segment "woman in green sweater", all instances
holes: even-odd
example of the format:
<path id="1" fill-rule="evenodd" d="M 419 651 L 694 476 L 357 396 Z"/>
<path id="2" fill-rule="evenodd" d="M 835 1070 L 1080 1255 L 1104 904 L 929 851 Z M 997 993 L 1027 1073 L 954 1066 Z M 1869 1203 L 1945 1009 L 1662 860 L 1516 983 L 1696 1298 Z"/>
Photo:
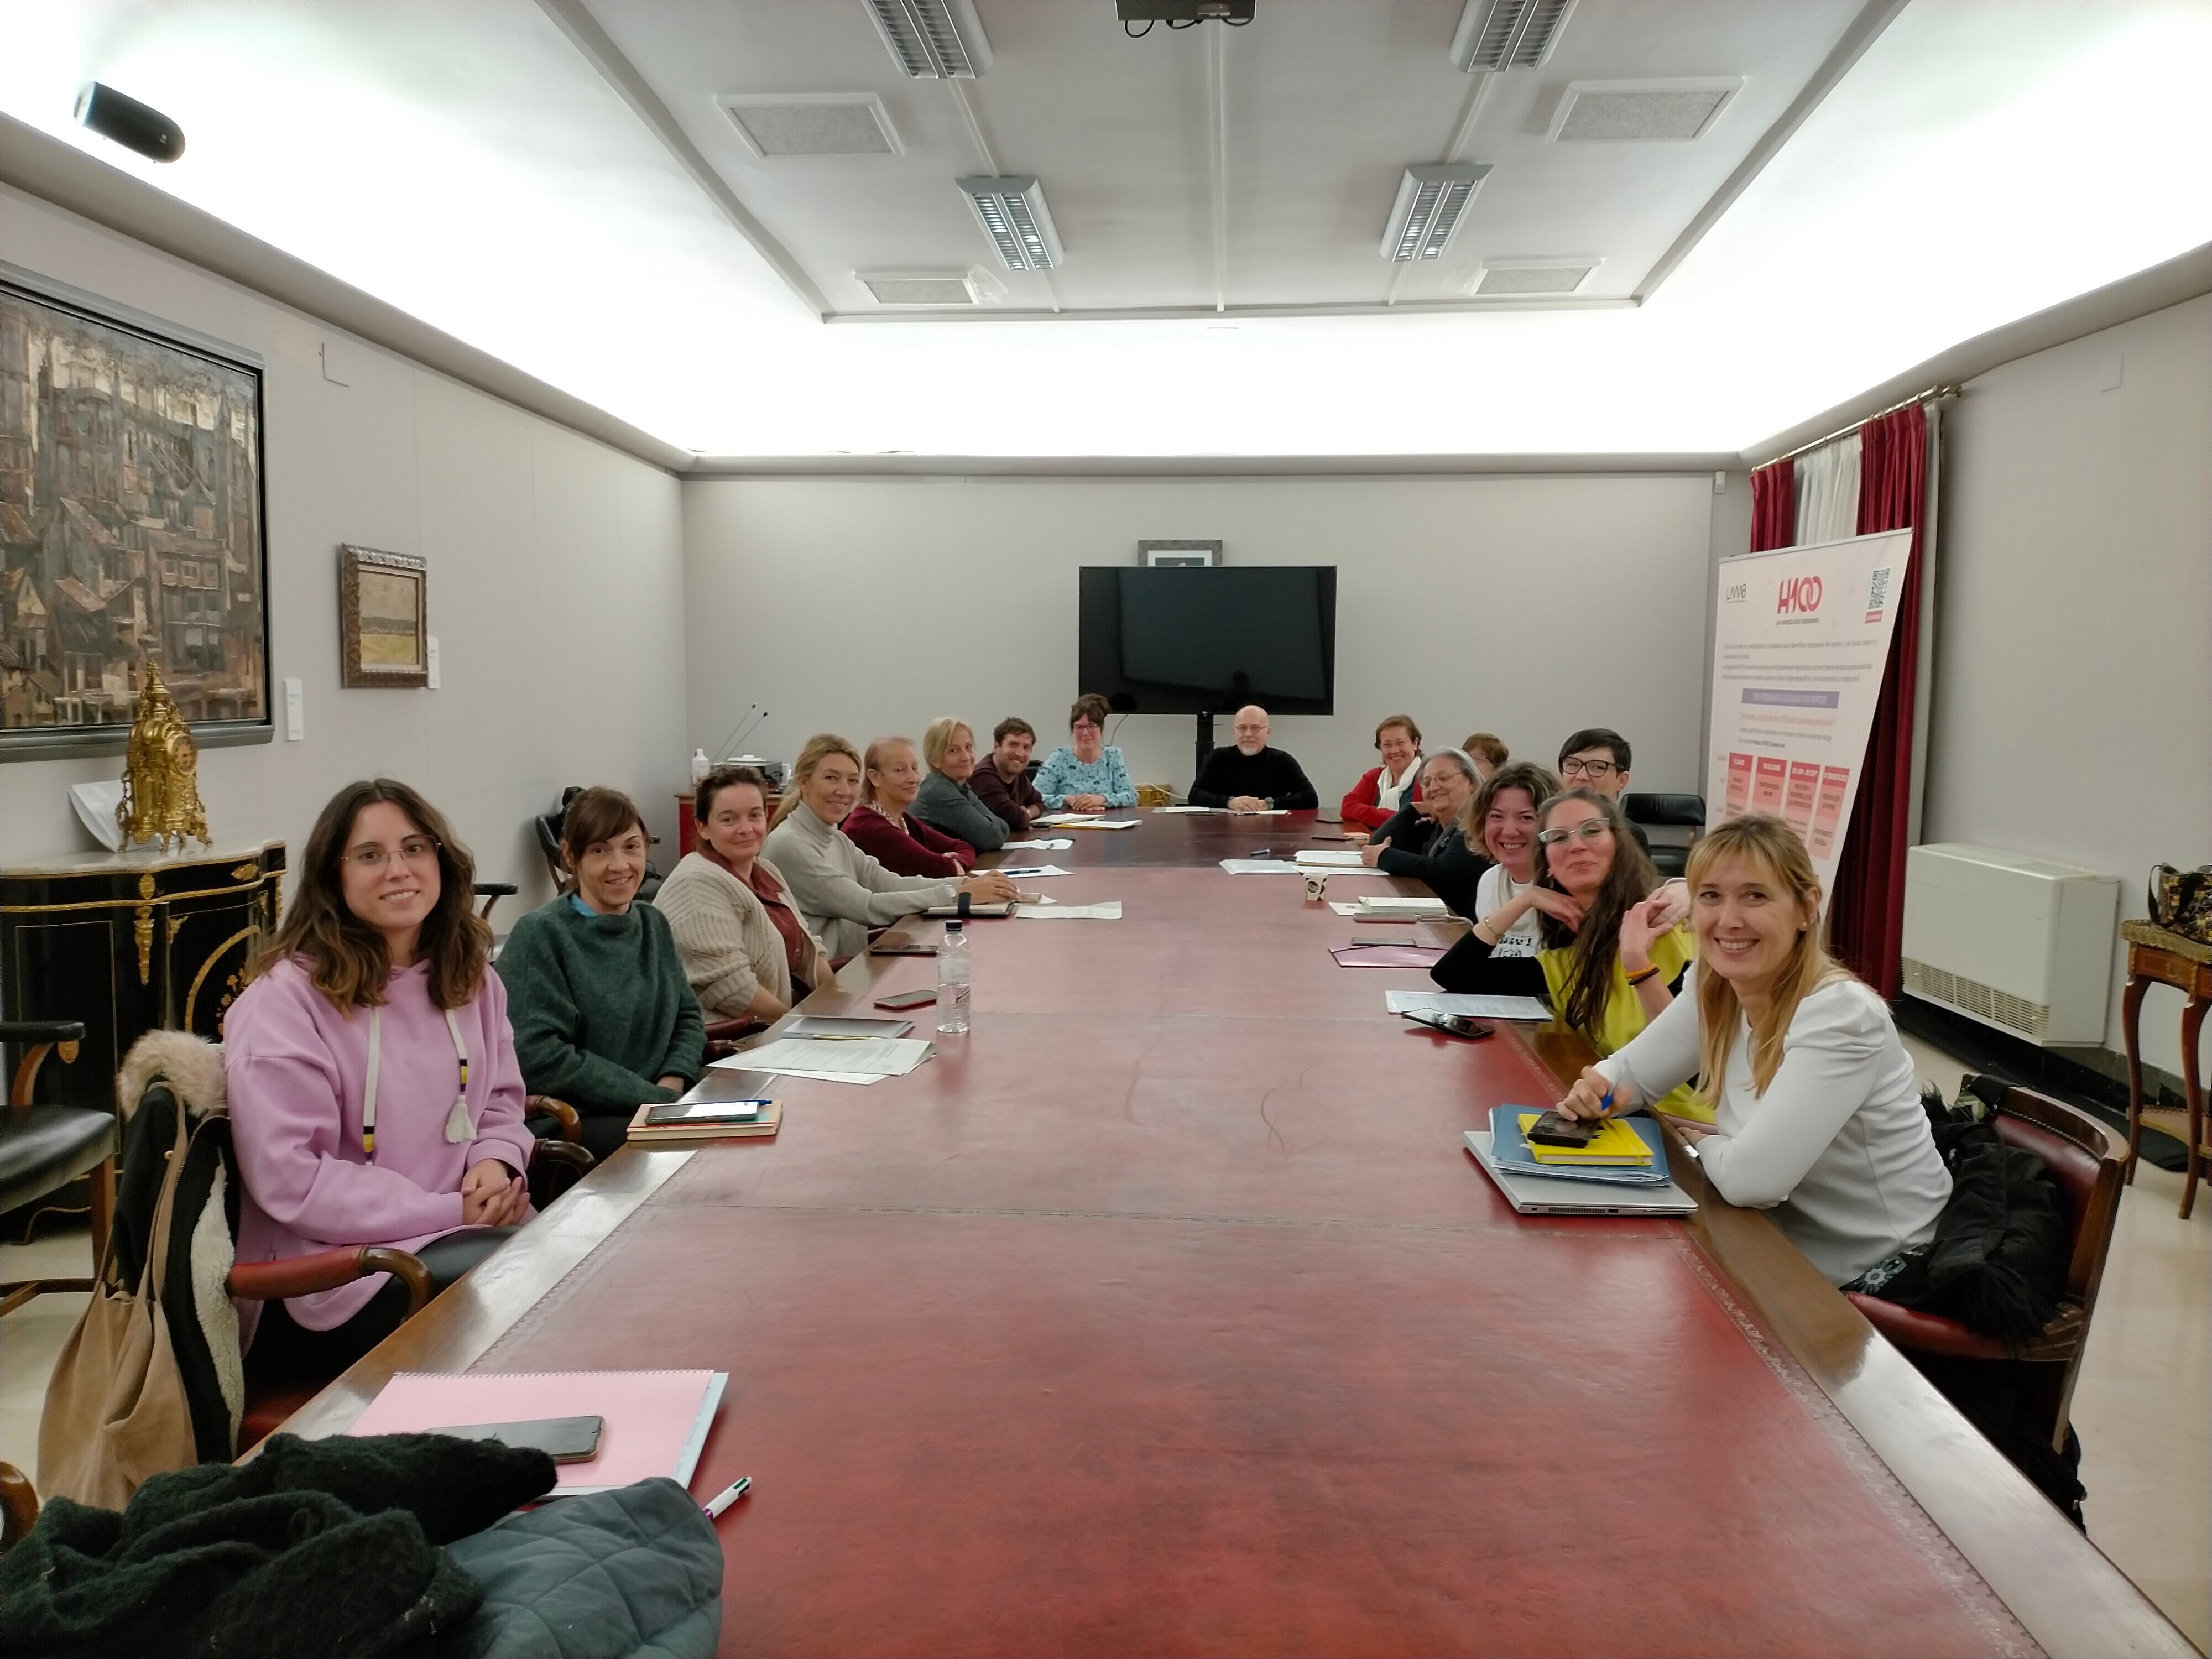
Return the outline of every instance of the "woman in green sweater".
<path id="1" fill-rule="evenodd" d="M 592 787 L 576 795 L 563 817 L 561 843 L 577 888 L 523 917 L 513 929 L 495 965 L 505 987 L 518 1060 L 527 1091 L 564 1100 L 583 1116 L 582 1143 L 601 1158 L 619 1149 L 638 1105 L 674 1100 L 701 1076 L 705 1042 L 703 1016 L 687 979 L 667 921 L 653 906 L 633 903 L 645 871 L 647 837 L 640 812 L 629 798 L 611 788 Z"/>

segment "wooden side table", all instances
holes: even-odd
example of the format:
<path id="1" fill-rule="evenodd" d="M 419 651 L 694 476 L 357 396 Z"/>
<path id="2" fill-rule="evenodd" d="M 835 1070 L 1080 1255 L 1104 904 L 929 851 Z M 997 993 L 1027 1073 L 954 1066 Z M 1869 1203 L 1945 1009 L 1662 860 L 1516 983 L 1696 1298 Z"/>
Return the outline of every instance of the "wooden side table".
<path id="1" fill-rule="evenodd" d="M 2130 1133 L 2125 1180 L 2132 1182 L 2145 1122 L 2185 1139 L 2187 1150 L 2186 1178 L 2179 1214 L 2186 1220 L 2191 1212 L 2195 1190 L 2212 1150 L 2207 1144 L 2207 1125 L 2199 1060 L 2199 1034 L 2209 1006 L 2212 1006 L 2212 947 L 2139 920 L 2124 921 L 2120 931 L 2129 947 L 2128 977 L 2124 995 L 2123 1020 L 2128 1073 Z M 2180 1042 L 2186 1110 L 2144 1104 L 2140 1060 L 2139 1016 L 2143 996 L 2153 982 L 2180 989 L 2187 1000 L 2181 1016 Z"/>

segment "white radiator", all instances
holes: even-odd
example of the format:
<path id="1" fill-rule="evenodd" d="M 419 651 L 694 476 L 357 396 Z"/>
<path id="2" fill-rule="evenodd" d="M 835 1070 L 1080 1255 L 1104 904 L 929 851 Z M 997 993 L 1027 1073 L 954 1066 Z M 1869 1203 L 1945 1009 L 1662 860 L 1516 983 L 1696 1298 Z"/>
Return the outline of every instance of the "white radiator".
<path id="1" fill-rule="evenodd" d="M 1903 988 L 1907 993 L 2041 1045 L 2095 1045 L 2105 1039 L 2118 899 L 2118 878 L 1990 848 L 1960 843 L 1936 843 L 1909 848 L 1902 944 Z"/>

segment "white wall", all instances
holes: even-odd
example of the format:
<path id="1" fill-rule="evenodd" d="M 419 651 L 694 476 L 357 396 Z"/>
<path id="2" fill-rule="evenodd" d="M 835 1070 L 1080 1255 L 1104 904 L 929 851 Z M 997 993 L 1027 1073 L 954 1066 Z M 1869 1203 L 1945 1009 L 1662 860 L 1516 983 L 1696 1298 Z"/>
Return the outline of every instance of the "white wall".
<path id="1" fill-rule="evenodd" d="M 562 783 L 609 782 L 633 792 L 673 858 L 674 791 L 684 775 L 680 485 L 672 477 L 28 197 L 0 189 L 0 252 L 11 263 L 259 353 L 265 360 L 265 451 L 272 667 L 280 720 L 274 744 L 203 750 L 199 786 L 218 842 L 283 838 L 296 861 L 316 811 L 337 787 L 362 775 L 390 774 L 417 785 L 445 811 L 477 855 L 481 876 L 525 884 L 495 919 L 502 927 L 551 890 L 526 819 L 555 804 Z M 442 646 L 439 691 L 339 688 L 337 546 L 343 542 L 415 554 L 429 561 L 430 627 Z M 70 783 L 120 776 L 121 757 L 0 763 L 0 859 L 91 849 L 65 799 Z M 281 680 L 304 680 L 306 741 L 283 739 Z M 349 386 L 325 379 L 319 353 L 325 338 L 338 342 Z"/>
<path id="2" fill-rule="evenodd" d="M 2212 296 L 2205 296 L 2010 363 L 1970 382 L 1946 419 L 1936 664 L 1923 839 L 1980 842 L 2094 868 L 2120 877 L 2123 916 L 2144 915 L 2144 877 L 2154 861 L 2191 866 L 2212 860 Z M 2178 1072 L 2178 994 L 2154 989 L 2142 1011 L 2145 1058 Z M 2107 1046 L 2118 1050 L 2125 948 L 2116 942 Z"/>
<path id="3" fill-rule="evenodd" d="M 1451 478 L 900 478 L 690 481 L 684 489 L 691 743 L 714 744 L 751 702 L 773 711 L 750 747 L 788 760 L 811 732 L 834 729 L 860 743 L 956 712 L 983 734 L 1004 714 L 1020 714 L 1037 726 L 1042 744 L 1062 740 L 1077 679 L 1079 566 L 1133 563 L 1140 538 L 1222 538 L 1228 563 L 1339 564 L 1336 716 L 1278 718 L 1273 741 L 1297 754 L 1330 806 L 1373 760 L 1372 726 L 1384 714 L 1410 712 L 1434 747 L 1484 728 L 1500 733 L 1516 754 L 1551 763 L 1561 738 L 1581 725 L 1616 725 L 1634 744 L 1638 786 L 1697 788 L 1711 475 L 1686 477 L 1561 476 Z M 1134 715 L 1117 732 L 1136 779 L 1188 787 L 1193 769 L 1193 719 Z"/>

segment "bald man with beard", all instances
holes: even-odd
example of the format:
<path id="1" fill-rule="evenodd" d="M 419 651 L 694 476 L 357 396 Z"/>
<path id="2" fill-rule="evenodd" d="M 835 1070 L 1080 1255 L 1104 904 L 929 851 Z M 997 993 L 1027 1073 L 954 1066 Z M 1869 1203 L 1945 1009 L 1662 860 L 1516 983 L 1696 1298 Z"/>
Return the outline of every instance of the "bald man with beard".
<path id="1" fill-rule="evenodd" d="M 1272 809 L 1312 810 L 1318 807 L 1318 794 L 1293 756 L 1267 745 L 1272 725 L 1266 711 L 1254 704 L 1238 709 L 1234 718 L 1235 744 L 1216 749 L 1207 760 L 1188 793 L 1189 804 L 1249 812 Z"/>

